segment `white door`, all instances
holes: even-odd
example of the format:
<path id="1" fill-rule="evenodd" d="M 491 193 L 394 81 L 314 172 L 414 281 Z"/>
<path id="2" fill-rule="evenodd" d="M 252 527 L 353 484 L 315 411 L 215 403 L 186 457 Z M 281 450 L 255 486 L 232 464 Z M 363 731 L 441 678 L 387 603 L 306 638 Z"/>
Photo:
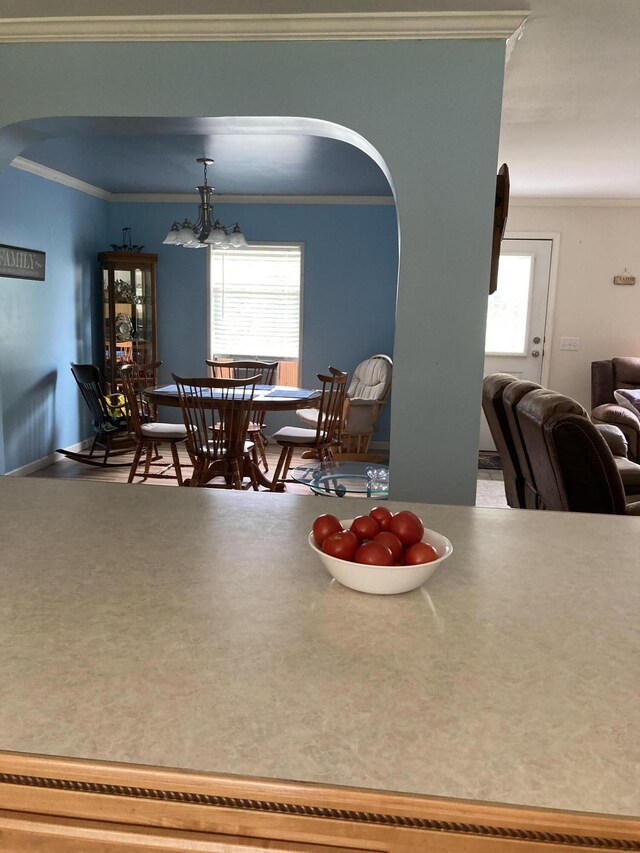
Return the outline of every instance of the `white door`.
<path id="1" fill-rule="evenodd" d="M 541 383 L 551 262 L 552 239 L 534 239 L 526 240 L 506 239 L 502 241 L 498 275 L 497 291 L 489 296 L 485 349 L 484 375 L 500 372 L 508 373 L 518 378 Z M 496 451 L 483 413 L 481 418 L 480 439 L 480 451 Z"/>

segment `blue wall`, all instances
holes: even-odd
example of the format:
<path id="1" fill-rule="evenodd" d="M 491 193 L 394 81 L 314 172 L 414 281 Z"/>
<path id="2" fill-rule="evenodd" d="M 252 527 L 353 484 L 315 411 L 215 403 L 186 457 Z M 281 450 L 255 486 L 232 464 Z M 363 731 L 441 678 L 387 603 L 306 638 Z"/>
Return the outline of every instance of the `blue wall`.
<path id="1" fill-rule="evenodd" d="M 70 361 L 92 360 L 96 354 L 92 347 L 97 282 L 96 253 L 105 247 L 107 203 L 92 196 L 12 168 L 0 172 L 0 242 L 46 252 L 46 277 L 44 283 L 0 277 L 0 440 L 0 472 L 7 472 L 52 453 L 57 447 L 70 445 L 90 434 L 89 420 L 69 368 Z"/>
<path id="2" fill-rule="evenodd" d="M 428 41 L 316 42 L 0 44 L 3 96 L 0 108 L 0 170 L 45 130 L 21 122 L 54 116 L 117 117 L 309 117 L 326 123 L 324 130 L 307 131 L 317 136 L 350 130 L 355 135 L 347 139 L 368 152 L 392 181 L 401 237 L 394 357 L 394 400 L 391 418 L 391 494 L 394 499 L 473 504 L 475 492 L 486 313 L 504 63 L 504 39 L 440 40 Z M 217 87 L 194 84 L 194 68 L 200 80 L 219 80 Z M 416 452 L 416 424 L 420 424 L 420 452 Z"/>
<path id="3" fill-rule="evenodd" d="M 223 204 L 215 205 L 216 215 L 224 222 L 240 221 L 247 239 L 259 242 L 304 242 L 304 280 L 302 385 L 316 387 L 318 373 L 333 365 L 351 372 L 360 361 L 378 352 L 393 354 L 398 263 L 396 214 L 394 206 Z M 133 242 L 144 245 L 144 251 L 158 253 L 157 289 L 158 311 L 158 355 L 164 362 L 162 378 L 170 382 L 170 372 L 186 375 L 203 375 L 207 349 L 206 251 L 163 246 L 161 242 L 174 219 L 196 218 L 196 202 L 191 205 L 171 203 L 117 203 L 109 205 L 109 241 L 117 241 L 123 226 L 131 226 Z M 377 440 L 389 440 L 389 415 L 387 411 L 381 421 Z"/>
<path id="4" fill-rule="evenodd" d="M 0 405 L 0 471 L 10 471 L 92 435 L 89 419 L 69 370 L 69 361 L 99 361 L 101 354 L 101 306 L 98 293 L 97 254 L 120 240 L 122 226 L 133 227 L 133 241 L 158 254 L 158 354 L 164 362 L 162 378 L 170 382 L 170 372 L 205 376 L 207 304 L 206 252 L 161 245 L 172 219 L 194 215 L 195 204 L 160 203 L 110 203 L 11 167 L 0 175 L 0 242 L 46 251 L 46 281 L 42 283 L 0 278 Z M 216 205 L 216 213 L 224 221 L 239 221 L 252 241 L 304 242 L 303 384 L 315 387 L 317 373 L 332 364 L 351 371 L 358 362 L 376 352 L 393 353 L 398 252 L 396 215 L 394 206 L 336 205 L 251 205 Z M 381 420 L 378 440 L 389 441 L 389 412 Z M 28 237 L 33 210 L 39 211 L 37 241 Z M 178 413 L 165 410 L 164 417 L 171 418 Z"/>

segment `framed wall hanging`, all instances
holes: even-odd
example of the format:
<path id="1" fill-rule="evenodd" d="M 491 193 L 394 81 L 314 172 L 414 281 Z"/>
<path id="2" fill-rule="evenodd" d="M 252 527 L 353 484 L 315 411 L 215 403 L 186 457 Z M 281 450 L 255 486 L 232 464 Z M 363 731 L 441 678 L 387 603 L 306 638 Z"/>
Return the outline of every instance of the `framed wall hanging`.
<path id="1" fill-rule="evenodd" d="M 46 256 L 44 252 L 8 245 L 0 244 L 0 276 L 21 279 L 41 281 L 45 281 L 45 262 Z"/>

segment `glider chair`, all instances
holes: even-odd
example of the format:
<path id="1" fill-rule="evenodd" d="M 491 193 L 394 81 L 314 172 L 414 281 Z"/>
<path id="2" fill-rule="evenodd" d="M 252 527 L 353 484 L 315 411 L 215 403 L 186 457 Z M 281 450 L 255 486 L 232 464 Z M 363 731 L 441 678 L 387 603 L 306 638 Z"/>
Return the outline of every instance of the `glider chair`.
<path id="1" fill-rule="evenodd" d="M 317 378 L 322 384 L 317 418 L 313 427 L 307 428 L 287 426 L 273 434 L 272 439 L 282 448 L 274 474 L 271 487 L 273 491 L 277 490 L 279 484 L 283 484 L 287 477 L 293 454 L 296 449 L 306 451 L 315 451 L 319 461 L 331 461 L 342 444 L 342 421 L 348 378 L 348 374 L 330 366 L 328 375 L 317 374 Z"/>
<path id="2" fill-rule="evenodd" d="M 346 393 L 341 429 L 342 439 L 340 448 L 337 452 L 343 457 L 352 459 L 373 460 L 369 452 L 369 446 L 376 429 L 376 423 L 382 409 L 387 403 L 391 388 L 393 361 L 388 355 L 376 354 L 357 365 Z M 320 409 L 309 408 L 295 411 L 298 418 L 309 427 L 316 427 Z"/>
<path id="3" fill-rule="evenodd" d="M 60 447 L 56 452 L 76 461 L 100 467 L 122 467 L 131 465 L 130 461 L 120 462 L 108 461 L 112 458 L 130 453 L 136 448 L 129 434 L 128 424 L 121 394 L 105 395 L 102 389 L 99 370 L 94 364 L 79 364 L 71 362 L 71 371 L 91 414 L 94 439 L 88 454 L 70 451 Z"/>
<path id="4" fill-rule="evenodd" d="M 157 422 L 147 400 L 143 394 L 144 388 L 154 381 L 157 369 L 161 366 L 162 361 L 148 364 L 126 364 L 121 367 L 122 384 L 125 397 L 129 430 L 136 443 L 136 447 L 127 482 L 132 484 L 143 454 L 145 452 L 145 467 L 141 475 L 142 479 L 163 477 L 172 466 L 175 470 L 175 477 L 179 486 L 183 485 L 182 474 L 178 450 L 178 445 L 186 442 L 187 432 L 185 425 Z M 162 466 L 164 471 L 155 473 L 151 471 L 152 463 L 162 458 L 157 452 L 160 444 L 169 444 L 172 457 L 172 464 Z"/>
<path id="5" fill-rule="evenodd" d="M 262 375 L 261 384 L 274 386 L 279 366 L 279 362 L 241 361 L 226 361 L 213 359 L 205 361 L 212 369 L 214 378 L 244 379 L 258 374 Z M 252 453 L 256 465 L 261 461 L 265 472 L 268 471 L 268 464 L 265 448 L 266 441 L 264 435 L 266 412 L 256 408 L 251 413 L 249 426 L 247 432 L 247 437 L 254 445 Z"/>
<path id="6" fill-rule="evenodd" d="M 246 440 L 252 410 L 256 384 L 262 381 L 260 374 L 242 379 L 184 378 L 171 374 L 177 386 L 187 439 L 187 447 L 194 467 L 192 478 L 185 481 L 185 485 L 240 489 L 252 487 L 257 491 L 256 466 L 252 458 L 253 443 Z M 211 483 L 217 477 L 225 478 L 223 484 Z"/>
<path id="7" fill-rule="evenodd" d="M 573 399 L 540 387 L 524 395 L 516 405 L 516 412 L 531 463 L 537 489 L 544 507 L 548 510 L 629 515 L 640 515 L 640 502 L 627 504 L 623 484 L 612 453 L 606 441 L 588 416 Z"/>

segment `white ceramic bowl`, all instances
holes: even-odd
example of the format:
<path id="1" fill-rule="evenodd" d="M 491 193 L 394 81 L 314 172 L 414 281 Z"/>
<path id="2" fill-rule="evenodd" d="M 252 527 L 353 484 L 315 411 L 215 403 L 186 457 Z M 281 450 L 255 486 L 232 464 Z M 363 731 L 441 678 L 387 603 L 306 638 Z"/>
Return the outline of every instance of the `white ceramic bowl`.
<path id="1" fill-rule="evenodd" d="M 431 576 L 436 569 L 452 552 L 452 544 L 444 535 L 425 528 L 422 541 L 431 545 L 439 556 L 437 560 L 413 566 L 376 566 L 357 563 L 337 558 L 323 553 L 316 543 L 312 532 L 307 539 L 311 548 L 319 557 L 332 576 L 345 586 L 358 591 L 376 594 L 395 594 L 402 593 L 418 588 Z M 350 527 L 352 520 L 340 521 L 346 530 Z"/>

